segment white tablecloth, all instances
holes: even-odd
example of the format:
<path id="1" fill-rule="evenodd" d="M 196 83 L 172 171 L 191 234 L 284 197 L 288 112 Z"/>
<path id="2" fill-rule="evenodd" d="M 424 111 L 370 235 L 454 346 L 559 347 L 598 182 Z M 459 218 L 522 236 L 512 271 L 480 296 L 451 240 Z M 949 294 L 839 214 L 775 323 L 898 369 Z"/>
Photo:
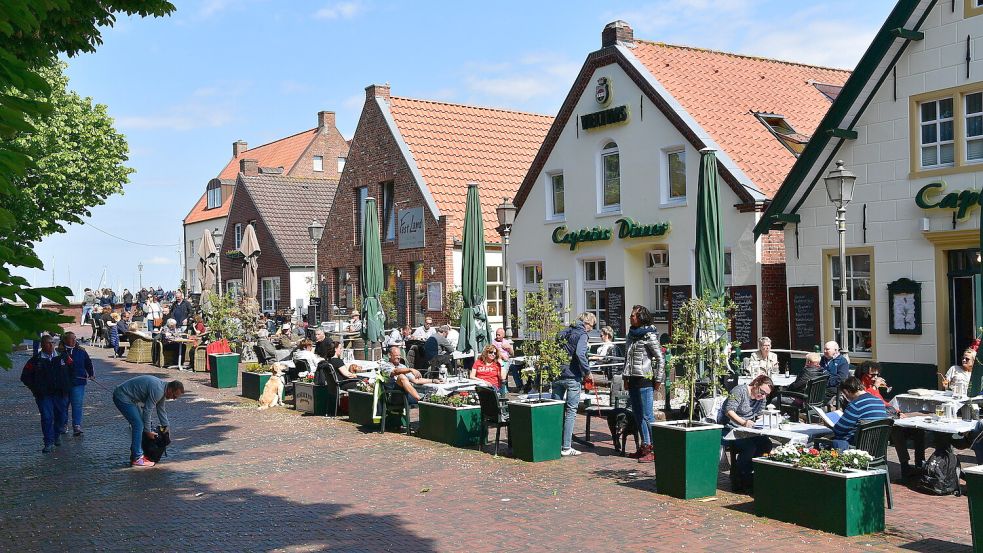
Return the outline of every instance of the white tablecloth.
<path id="1" fill-rule="evenodd" d="M 978 396 L 971 398 L 954 398 L 950 392 L 939 391 L 930 395 L 898 394 L 891 400 L 890 404 L 901 412 L 909 413 L 916 412 L 922 412 L 933 413 L 937 405 L 953 402 L 963 404 L 983 402 L 983 397 Z"/>
<path id="2" fill-rule="evenodd" d="M 725 435 L 725 439 L 735 439 L 756 436 L 766 436 L 780 443 L 807 444 L 816 438 L 833 434 L 832 430 L 823 425 L 802 423 L 789 423 L 786 430 L 775 428 L 738 428 Z"/>
<path id="3" fill-rule="evenodd" d="M 775 385 L 784 387 L 790 385 L 795 381 L 796 377 L 795 375 L 785 375 L 781 373 L 771 376 L 772 380 Z M 740 376 L 738 379 L 738 383 L 742 385 L 747 385 L 752 381 L 754 377 L 746 376 Z"/>
<path id="4" fill-rule="evenodd" d="M 905 417 L 894 421 L 894 426 L 901 427 L 916 428 L 928 431 L 943 433 L 960 434 L 964 434 L 973 430 L 977 426 L 977 421 L 966 421 L 959 419 L 938 419 L 934 416 L 923 416 L 921 417 Z"/>
<path id="5" fill-rule="evenodd" d="M 414 384 L 418 390 L 442 396 L 446 396 L 455 391 L 473 391 L 476 385 L 487 385 L 486 381 L 474 379 L 462 379 L 452 378 L 445 382 L 441 383 L 436 383 Z"/>

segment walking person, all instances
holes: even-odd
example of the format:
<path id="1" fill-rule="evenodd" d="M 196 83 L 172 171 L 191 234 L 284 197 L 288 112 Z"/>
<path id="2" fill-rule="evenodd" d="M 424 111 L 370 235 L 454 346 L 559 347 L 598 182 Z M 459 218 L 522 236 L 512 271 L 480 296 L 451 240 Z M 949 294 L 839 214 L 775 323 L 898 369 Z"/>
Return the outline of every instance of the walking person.
<path id="1" fill-rule="evenodd" d="M 40 351 L 27 362 L 22 370 L 21 381 L 34 395 L 40 415 L 44 444 L 42 452 L 49 453 L 53 451 L 54 446 L 61 446 L 60 430 L 66 425 L 68 397 L 73 385 L 73 376 L 61 357 L 55 352 L 52 337 L 45 334 L 40 341 Z"/>
<path id="2" fill-rule="evenodd" d="M 93 365 L 88 353 L 78 344 L 75 332 L 66 332 L 62 338 L 62 357 L 63 361 L 70 371 L 74 379 L 69 398 L 71 406 L 71 414 L 73 435 L 77 437 L 82 435 L 83 409 L 87 380 L 94 377 Z"/>
<path id="3" fill-rule="evenodd" d="M 581 452 L 571 447 L 573 430 L 584 378 L 590 375 L 587 355 L 588 333 L 596 326 L 596 316 L 586 311 L 579 316 L 577 322 L 560 333 L 561 344 L 569 357 L 569 361 L 561 366 L 560 378 L 552 383 L 552 394 L 554 399 L 565 401 L 561 454 L 563 456 L 580 455 Z"/>
<path id="4" fill-rule="evenodd" d="M 142 375 L 123 382 L 114 389 L 113 400 L 117 408 L 123 415 L 131 427 L 131 445 L 130 464 L 134 467 L 151 467 L 156 464 L 143 456 L 142 439 L 144 435 L 151 439 L 156 439 L 157 435 L 152 429 L 151 416 L 155 408 L 160 428 L 167 429 L 169 424 L 164 401 L 178 399 L 184 392 L 184 385 L 178 380 L 166 382 L 152 375 Z"/>
<path id="5" fill-rule="evenodd" d="M 128 289 L 124 288 L 122 299 L 124 304 L 124 312 L 130 312 L 132 308 L 134 297 L 132 293 Z"/>
<path id="6" fill-rule="evenodd" d="M 642 444 L 632 457 L 638 459 L 638 463 L 649 463 L 654 461 L 654 456 L 651 438 L 650 426 L 654 421 L 654 391 L 659 389 L 665 379 L 665 362 L 658 338 L 658 331 L 652 324 L 652 317 L 650 312 L 645 306 L 635 305 L 630 316 L 630 329 L 626 337 L 626 353 L 623 377 L 628 392 L 633 416 L 642 438 Z"/>
<path id="7" fill-rule="evenodd" d="M 148 331 L 152 334 L 156 328 L 162 327 L 163 310 L 159 302 L 155 296 L 150 295 L 144 308 L 146 315 L 146 323 Z"/>
<path id="8" fill-rule="evenodd" d="M 91 325 L 91 314 L 93 307 L 97 302 L 96 294 L 89 288 L 85 288 L 83 298 L 80 325 L 87 324 L 87 319 Z"/>

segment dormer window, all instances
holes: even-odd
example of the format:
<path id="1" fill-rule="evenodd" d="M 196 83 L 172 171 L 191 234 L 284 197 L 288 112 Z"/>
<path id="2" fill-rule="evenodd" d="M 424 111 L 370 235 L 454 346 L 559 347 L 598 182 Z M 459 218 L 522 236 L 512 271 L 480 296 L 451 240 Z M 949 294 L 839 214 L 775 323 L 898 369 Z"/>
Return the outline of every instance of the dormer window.
<path id="1" fill-rule="evenodd" d="M 752 112 L 785 147 L 796 156 L 802 153 L 810 137 L 796 132 L 787 121 L 783 115 L 768 113 Z"/>
<path id="2" fill-rule="evenodd" d="M 216 180 L 208 183 L 206 190 L 206 209 L 212 209 L 221 207 L 222 203 L 222 198 L 221 183 Z"/>

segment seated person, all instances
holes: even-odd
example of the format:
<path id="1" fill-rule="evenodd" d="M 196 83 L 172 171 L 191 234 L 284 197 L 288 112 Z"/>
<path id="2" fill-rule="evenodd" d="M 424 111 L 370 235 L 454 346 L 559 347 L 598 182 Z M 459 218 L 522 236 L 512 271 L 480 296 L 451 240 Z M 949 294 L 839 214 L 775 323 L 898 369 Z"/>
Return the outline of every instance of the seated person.
<path id="1" fill-rule="evenodd" d="M 837 397 L 838 390 L 841 383 L 845 381 L 850 375 L 849 368 L 850 364 L 848 359 L 841 353 L 838 343 L 834 341 L 829 341 L 824 344 L 824 354 L 820 362 L 820 366 L 824 369 L 828 377 L 827 391 L 826 395 L 828 402 Z"/>
<path id="2" fill-rule="evenodd" d="M 436 332 L 436 328 L 431 325 L 433 325 L 433 321 L 431 317 L 426 317 L 423 325 L 414 330 L 412 338 L 416 340 L 426 340 L 433 336 Z"/>
<path id="3" fill-rule="evenodd" d="M 754 426 L 754 419 L 760 415 L 765 406 L 767 397 L 774 388 L 772 380 L 767 375 L 758 375 L 749 384 L 735 386 L 721 408 L 719 423 L 729 429 Z M 736 461 L 731 470 L 731 480 L 734 491 L 753 490 L 753 459 L 771 451 L 772 445 L 771 440 L 763 435 L 731 440 L 723 440 L 724 445 L 728 445 L 736 451 Z"/>
<path id="4" fill-rule="evenodd" d="M 334 345 L 334 351 L 332 357 L 328 361 L 336 370 L 340 378 L 347 380 L 358 380 L 358 377 L 356 373 L 361 371 L 361 367 L 358 365 L 353 363 L 352 365 L 346 366 L 342 359 L 343 351 L 343 346 L 340 342 L 335 344 Z M 343 389 L 346 389 L 343 385 Z"/>
<path id="5" fill-rule="evenodd" d="M 966 349 L 962 354 L 959 365 L 955 365 L 951 366 L 942 378 L 942 387 L 947 390 L 952 390 L 956 387 L 961 387 L 963 391 L 968 391 L 972 374 L 972 370 L 976 360 L 977 352 L 972 349 Z"/>
<path id="6" fill-rule="evenodd" d="M 402 389 L 410 398 L 411 403 L 415 403 L 420 400 L 420 396 L 413 384 L 436 383 L 440 380 L 429 379 L 425 379 L 419 371 L 405 366 L 399 356 L 399 347 L 390 347 L 388 359 L 380 363 L 380 371 L 387 379 L 385 385 L 387 389 Z"/>
<path id="7" fill-rule="evenodd" d="M 426 340 L 423 350 L 424 357 L 418 361 L 418 366 L 428 367 L 431 362 L 439 356 L 444 355 L 450 355 L 456 348 L 447 338 L 450 328 L 447 324 L 439 327 L 434 335 Z"/>
<path id="8" fill-rule="evenodd" d="M 288 323 L 284 323 L 278 332 L 271 339 L 279 344 L 280 349 L 293 349 L 297 344 L 298 340 L 294 340 L 292 334 L 291 325 Z"/>
<path id="9" fill-rule="evenodd" d="M 295 342 L 304 339 L 306 336 L 306 331 L 307 325 L 306 321 L 300 321 L 295 325 L 293 327 L 291 333 L 291 337 Z"/>
<path id="10" fill-rule="evenodd" d="M 305 339 L 300 341 L 296 350 L 293 354 L 293 361 L 301 360 L 305 361 L 308 367 L 313 371 L 323 359 L 314 352 L 314 346 L 313 342 L 307 339 Z"/>
<path id="11" fill-rule="evenodd" d="M 317 355 L 328 360 L 333 354 L 335 349 L 333 340 L 327 336 L 323 329 L 317 328 L 315 331 L 315 346 L 314 350 Z"/>
<path id="12" fill-rule="evenodd" d="M 165 327 L 161 330 L 161 338 L 165 346 L 170 343 L 181 337 L 181 332 L 177 327 L 177 323 L 175 319 L 171 318 L 167 319 Z"/>
<path id="13" fill-rule="evenodd" d="M 383 345 L 387 348 L 394 345 L 402 347 L 404 346 L 407 339 L 409 339 L 412 333 L 412 328 L 408 325 L 406 325 L 401 328 L 394 328 L 387 336 Z"/>
<path id="14" fill-rule="evenodd" d="M 758 339 L 758 350 L 754 352 L 744 361 L 743 372 L 746 376 L 755 376 L 762 374 L 769 376 L 773 376 L 779 372 L 779 362 L 776 354 L 770 350 L 772 343 L 770 337 L 764 336 Z"/>
<path id="15" fill-rule="evenodd" d="M 865 421 L 888 418 L 883 400 L 868 393 L 859 379 L 851 376 L 841 383 L 839 389 L 848 403 L 845 408 L 842 415 L 833 427 L 833 433 L 832 446 L 839 450 L 848 449 L 852 446 L 858 424 L 861 420 Z"/>
<path id="16" fill-rule="evenodd" d="M 486 346 L 481 355 L 474 363 L 470 371 L 470 378 L 484 381 L 503 397 L 507 394 L 507 386 L 506 382 L 508 369 L 502 366 L 499 360 L 497 347 L 490 344 Z"/>
<path id="17" fill-rule="evenodd" d="M 797 377 L 795 381 L 786 388 L 787 391 L 805 394 L 807 391 L 808 383 L 812 380 L 821 377 L 827 377 L 826 372 L 820 366 L 820 353 L 811 352 L 805 355 L 805 364 L 802 371 Z M 784 406 L 790 406 L 800 410 L 805 408 L 805 402 L 800 398 L 782 395 L 781 399 Z"/>
<path id="18" fill-rule="evenodd" d="M 269 332 L 264 328 L 262 328 L 257 331 L 257 347 L 263 351 L 266 357 L 267 361 L 276 361 L 280 360 L 276 347 L 269 338 Z"/>
<path id="19" fill-rule="evenodd" d="M 351 314 L 350 320 L 347 325 L 346 330 L 349 332 L 360 332 L 362 328 L 362 322 L 360 318 L 360 312 L 356 311 Z"/>

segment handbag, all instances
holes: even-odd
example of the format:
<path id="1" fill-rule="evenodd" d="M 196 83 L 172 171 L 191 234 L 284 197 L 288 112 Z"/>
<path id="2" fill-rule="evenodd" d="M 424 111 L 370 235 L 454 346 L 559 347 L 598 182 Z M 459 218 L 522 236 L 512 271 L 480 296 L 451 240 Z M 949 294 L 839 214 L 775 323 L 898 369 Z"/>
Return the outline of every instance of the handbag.
<path id="1" fill-rule="evenodd" d="M 163 323 L 163 319 L 161 318 L 155 318 L 154 321 L 154 327 L 157 328 L 162 327 Z"/>

